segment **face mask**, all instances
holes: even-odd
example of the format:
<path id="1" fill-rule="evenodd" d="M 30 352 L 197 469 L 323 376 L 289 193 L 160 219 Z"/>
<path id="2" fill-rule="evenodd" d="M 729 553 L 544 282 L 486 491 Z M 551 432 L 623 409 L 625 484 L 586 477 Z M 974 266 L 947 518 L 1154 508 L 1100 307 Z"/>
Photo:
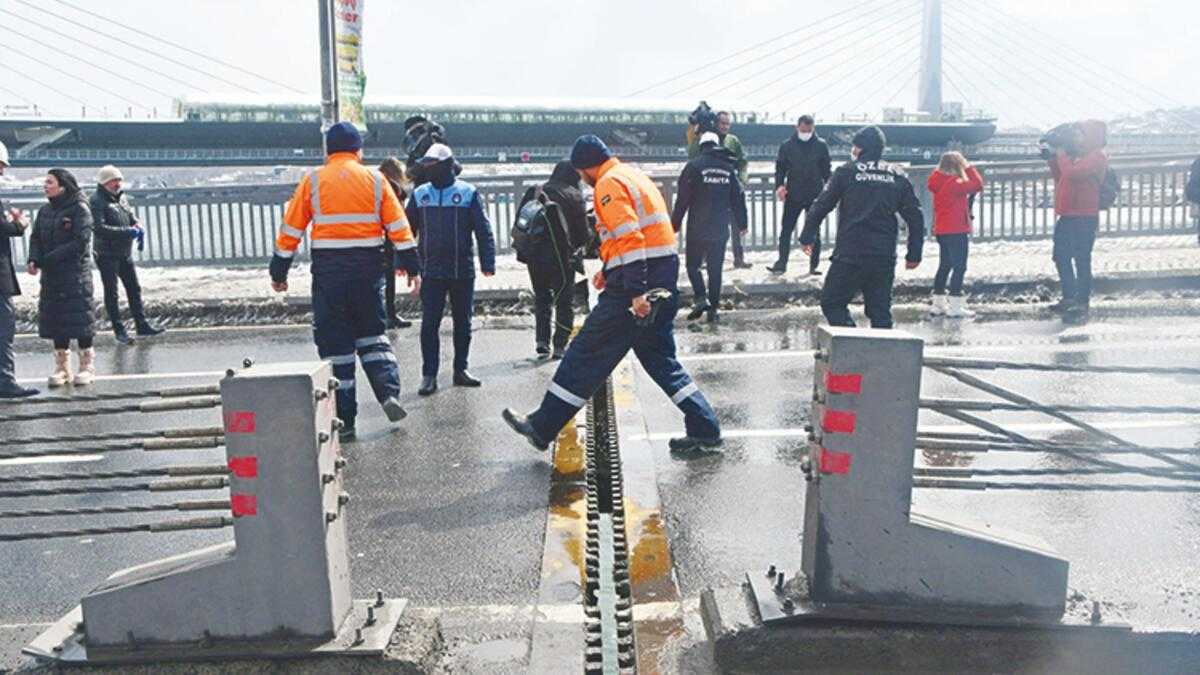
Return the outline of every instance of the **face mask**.
<path id="1" fill-rule="evenodd" d="M 814 136 L 813 132 L 798 132 L 797 135 L 801 141 L 806 142 L 810 140 Z"/>

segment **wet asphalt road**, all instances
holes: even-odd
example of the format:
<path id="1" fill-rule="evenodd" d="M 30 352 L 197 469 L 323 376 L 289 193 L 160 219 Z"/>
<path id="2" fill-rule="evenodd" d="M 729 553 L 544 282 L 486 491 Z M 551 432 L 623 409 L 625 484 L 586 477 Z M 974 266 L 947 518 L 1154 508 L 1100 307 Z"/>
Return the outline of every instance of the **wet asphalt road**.
<path id="1" fill-rule="evenodd" d="M 657 481 L 681 592 L 692 598 L 707 587 L 738 584 L 746 571 L 764 569 L 770 564 L 792 572 L 800 567 L 805 482 L 800 466 L 811 401 L 813 361 L 808 327 L 779 319 L 758 322 L 754 328 L 728 326 L 681 332 L 680 347 L 685 363 L 721 417 L 728 440 L 720 454 L 672 455 L 665 439 L 680 430 L 682 418 L 639 367 L 636 388 L 654 449 Z M 1040 537 L 1071 562 L 1070 587 L 1088 600 L 1099 600 L 1107 617 L 1141 626 L 1200 628 L 1200 493 L 1167 494 L 1021 491 L 964 491 L 917 489 L 913 510 L 950 519 L 962 518 Z M 904 326 L 927 340 L 927 353 L 1064 364 L 1194 365 L 1200 362 L 1200 326 L 1193 320 L 1116 319 L 1067 328 L 1055 319 L 956 324 L 940 321 Z M 1195 405 L 1199 377 L 1006 373 L 983 372 L 983 378 L 1046 403 Z M 1200 420 L 1181 415 L 1083 415 L 1084 420 L 1111 424 L 1108 430 L 1134 443 L 1200 449 Z M 917 465 L 987 468 L 1067 468 L 1087 466 L 1077 461 L 1043 453 L 990 453 L 986 455 L 918 452 Z M 1036 413 L 983 413 L 984 417 L 1038 438 L 1084 440 L 1081 434 Z M 991 398 L 934 373 L 926 375 L 922 390 L 925 397 Z M 1023 479 L 1064 482 L 1155 483 L 1135 476 L 1088 476 Z M 931 411 L 921 412 L 920 428 L 954 431 L 973 431 Z M 1135 466 L 1163 466 L 1143 456 L 1108 455 Z"/>
<path id="2" fill-rule="evenodd" d="M 427 400 L 416 397 L 418 349 L 416 328 L 393 332 L 410 416 L 391 432 L 360 376 L 360 440 L 347 448 L 354 591 L 361 598 L 377 588 L 420 606 L 479 607 L 481 612 L 528 606 L 538 598 L 549 495 L 550 466 L 545 458 L 511 435 L 497 414 L 505 404 L 525 410 L 538 403 L 551 369 L 513 366 L 533 351 L 529 327 L 500 320 L 476 332 L 471 370 L 486 382 L 480 391 L 452 388 L 444 371 L 441 392 Z M 721 453 L 682 457 L 669 454 L 666 440 L 682 423 L 675 409 L 638 368 L 632 402 L 646 418 L 652 471 L 684 607 L 705 588 L 739 583 L 745 571 L 773 564 L 790 571 L 799 568 L 804 489 L 801 461 L 812 386 L 811 311 L 728 313 L 719 327 L 688 328 L 681 324 L 677 335 L 683 360 L 721 416 L 729 440 Z M 1071 588 L 1135 625 L 1200 628 L 1200 493 L 1180 494 L 917 491 L 913 508 L 929 513 L 960 515 L 1042 537 L 1071 561 Z M 930 353 L 1063 363 L 1200 364 L 1200 322 L 1187 317 L 1158 321 L 1130 318 L 1096 319 L 1090 326 L 1065 327 L 1055 319 L 910 323 L 904 327 L 928 339 Z M 108 574 L 122 568 L 231 538 L 228 531 L 159 535 L 137 534 L 0 544 L 0 627 L 54 621 Z M 178 332 L 165 340 L 119 349 L 101 342 L 101 374 L 204 373 L 184 378 L 103 380 L 97 392 L 217 382 L 220 371 L 248 357 L 260 362 L 316 358 L 306 328 Z M 1135 376 L 988 374 L 987 378 L 1044 402 L 1193 404 L 1200 378 Z M 218 424 L 216 411 L 0 424 L 1 436 Z M 105 470 L 182 463 L 221 463 L 223 449 L 152 456 L 137 452 L 87 457 L 84 462 L 0 465 L 0 476 L 58 471 Z M 1200 447 L 1200 422 L 1180 415 L 1131 418 L 1104 416 L 1119 436 L 1153 445 Z M 983 467 L 1070 467 L 1070 461 L 1029 453 L 923 457 L 928 464 Z M 138 503 L 143 497 L 92 496 L 1 500 L 0 508 Z M 37 340 L 18 342 L 19 376 L 40 379 L 49 368 L 49 356 Z M 1065 433 L 1034 414 L 1004 413 L 988 417 L 1020 425 L 1030 435 L 1062 437 Z M 937 376 L 928 376 L 923 395 L 984 398 Z M 0 532 L 79 526 L 73 518 L 3 522 Z M 948 426 L 952 421 L 923 412 L 921 426 Z M 1137 478 L 1087 477 L 1048 480 L 1134 482 Z M 647 437 L 638 429 L 622 430 L 622 436 Z M 89 524 L 122 521 L 91 517 Z M 183 493 L 171 499 L 214 496 Z M 506 658 L 521 659 L 519 645 Z"/>

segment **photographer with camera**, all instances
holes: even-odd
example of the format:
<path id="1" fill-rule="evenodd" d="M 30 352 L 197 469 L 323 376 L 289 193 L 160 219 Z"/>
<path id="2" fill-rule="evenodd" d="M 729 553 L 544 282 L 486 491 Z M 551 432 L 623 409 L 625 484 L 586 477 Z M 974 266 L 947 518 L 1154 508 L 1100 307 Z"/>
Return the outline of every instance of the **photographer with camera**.
<path id="1" fill-rule="evenodd" d="M 1042 156 L 1048 163 L 1055 182 L 1055 211 L 1057 218 L 1054 231 L 1053 259 L 1060 278 L 1063 299 L 1051 308 L 1073 317 L 1085 315 L 1089 309 L 1092 281 L 1091 258 L 1099 223 L 1099 212 L 1102 207 L 1102 189 L 1108 189 L 1108 158 L 1105 152 L 1107 127 L 1102 120 L 1087 120 L 1055 127 L 1042 138 Z"/>
<path id="2" fill-rule="evenodd" d="M 748 174 L 748 163 L 743 145 L 738 137 L 730 132 L 732 124 L 732 114 L 727 111 L 714 112 L 707 102 L 701 101 L 697 108 L 688 116 L 689 126 L 686 133 L 687 143 L 687 152 L 689 159 L 695 159 L 701 154 L 700 137 L 705 133 L 716 133 L 722 147 L 730 151 L 734 158 L 739 181 L 744 188 L 747 184 Z M 742 238 L 744 233 L 740 230 L 735 230 L 731 235 L 735 269 L 747 269 L 752 266 L 745 262 Z"/>

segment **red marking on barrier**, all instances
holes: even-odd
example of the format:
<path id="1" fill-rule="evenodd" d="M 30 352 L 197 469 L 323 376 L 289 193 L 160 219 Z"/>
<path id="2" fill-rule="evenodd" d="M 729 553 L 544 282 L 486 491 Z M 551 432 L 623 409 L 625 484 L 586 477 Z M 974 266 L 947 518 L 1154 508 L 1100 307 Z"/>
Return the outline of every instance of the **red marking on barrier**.
<path id="1" fill-rule="evenodd" d="M 253 456 L 243 456 L 229 458 L 228 465 L 233 474 L 237 477 L 242 478 L 256 478 L 258 473 L 257 457 Z"/>
<path id="2" fill-rule="evenodd" d="M 251 434 L 256 432 L 256 416 L 254 412 L 250 411 L 231 411 L 224 416 L 225 427 L 227 433 L 244 433 Z"/>
<path id="3" fill-rule="evenodd" d="M 836 452 L 821 448 L 820 463 L 820 472 L 823 474 L 849 474 L 852 458 L 851 453 Z"/>
<path id="4" fill-rule="evenodd" d="M 856 425 L 856 413 L 852 411 L 845 411 L 828 409 L 824 411 L 822 419 L 822 430 L 828 433 L 845 433 L 850 434 L 854 433 Z"/>
<path id="5" fill-rule="evenodd" d="M 233 494 L 231 498 L 232 515 L 236 517 L 251 516 L 257 515 L 257 497 L 254 495 L 247 495 Z"/>
<path id="6" fill-rule="evenodd" d="M 835 374 L 831 372 L 826 372 L 826 388 L 829 393 L 838 394 L 860 394 L 862 390 L 862 374 Z"/>

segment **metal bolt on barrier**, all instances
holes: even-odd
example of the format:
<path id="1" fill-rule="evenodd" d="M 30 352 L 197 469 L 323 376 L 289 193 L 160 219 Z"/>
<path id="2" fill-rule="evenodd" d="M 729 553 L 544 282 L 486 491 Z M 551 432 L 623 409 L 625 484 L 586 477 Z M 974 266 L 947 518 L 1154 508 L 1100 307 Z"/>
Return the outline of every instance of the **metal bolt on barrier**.
<path id="1" fill-rule="evenodd" d="M 326 431 L 337 427 L 332 396 L 313 404 L 313 392 L 332 379 L 328 363 L 258 365 L 223 378 L 217 402 L 225 424 L 218 434 L 195 437 L 137 436 L 130 445 L 160 446 L 215 441 L 225 444 L 226 465 L 170 467 L 164 475 L 189 477 L 100 487 L 107 491 L 229 488 L 229 499 L 118 507 L 91 507 L 79 513 L 135 513 L 163 510 L 229 509 L 225 515 L 70 532 L 70 536 L 117 532 L 158 532 L 233 526 L 234 540 L 117 572 L 82 598 L 81 604 L 25 647 L 24 653 L 52 661 L 91 664 L 240 657 L 343 653 L 382 654 L 407 602 L 376 595 L 372 600 L 354 601 L 351 595 L 345 513 L 350 496 L 341 489 L 340 443 Z M 67 514 L 59 509 L 8 511 L 8 518 Z M 74 494 L 75 487 L 36 489 L 37 494 Z M 186 398 L 173 401 L 184 409 L 201 405 Z M 104 478 L 129 478 L 129 472 L 108 472 Z M 34 494 L 24 488 L 6 493 Z M 68 533 L 33 533 L 40 537 Z M 27 538 L 18 534 L 0 541 Z M 281 632 L 292 637 L 281 643 Z"/>

